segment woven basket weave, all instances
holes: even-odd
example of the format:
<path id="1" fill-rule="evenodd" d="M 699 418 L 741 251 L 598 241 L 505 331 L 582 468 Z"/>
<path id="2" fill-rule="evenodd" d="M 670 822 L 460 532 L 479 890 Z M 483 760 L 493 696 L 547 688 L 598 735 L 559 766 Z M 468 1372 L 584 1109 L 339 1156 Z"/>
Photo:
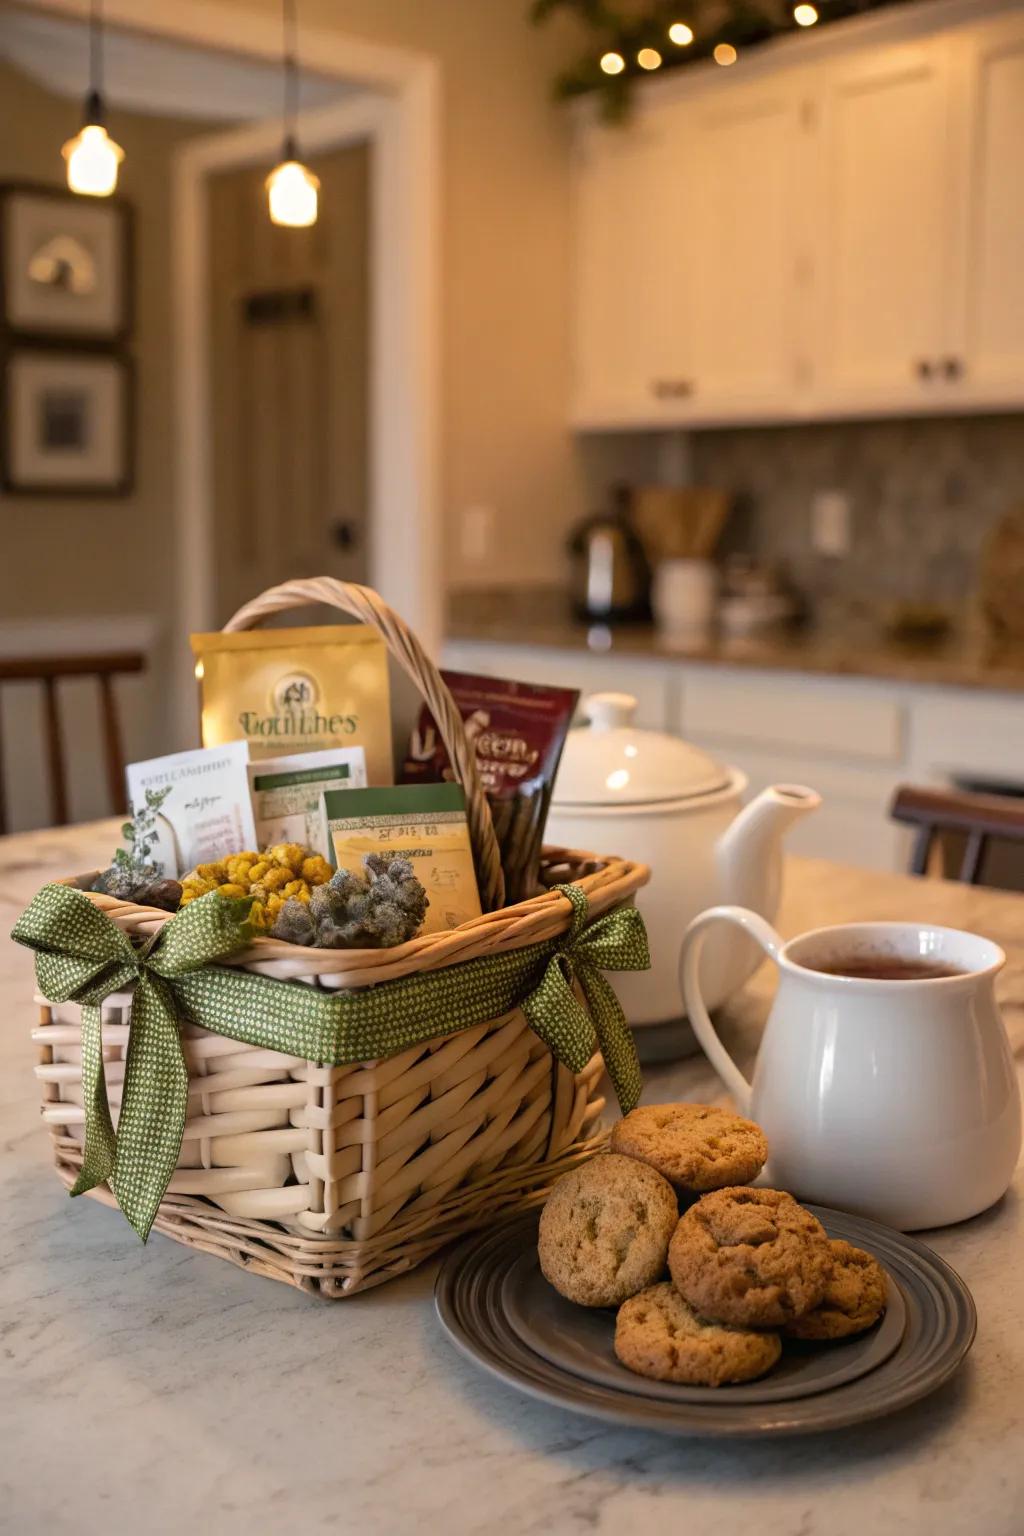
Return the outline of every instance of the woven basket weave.
<path id="1" fill-rule="evenodd" d="M 182 1152 L 154 1226 L 177 1240 L 327 1298 L 348 1295 L 407 1271 L 456 1236 L 539 1199 L 554 1178 L 598 1147 L 600 1055 L 576 1075 L 558 1063 L 518 1009 L 381 1060 L 333 1068 L 240 1043 L 189 1024 L 181 1029 L 190 1087 Z M 259 938 L 230 963 L 273 977 L 332 991 L 373 985 L 556 938 L 569 930 L 573 907 L 551 888 L 511 908 L 501 908 L 501 868 L 489 815 L 457 709 L 436 669 L 409 630 L 372 592 L 325 579 L 287 583 L 243 608 L 226 627 L 243 628 L 268 614 L 309 602 L 330 602 L 378 628 L 431 707 L 464 790 L 484 904 L 494 909 L 453 931 L 422 936 L 392 950 L 328 952 Z M 79 1008 L 40 999 L 37 1074 L 59 1174 L 70 1188 L 81 1166 L 84 1123 Z M 644 865 L 572 851 L 547 849 L 541 869 L 542 886 L 572 881 L 585 891 L 593 917 L 630 900 L 649 875 Z M 130 996 L 120 993 L 103 1003 L 105 1074 L 115 1119 L 127 1047 Z M 148 937 L 169 920 L 169 914 L 89 891 L 91 874 L 71 880 L 126 933 Z M 90 1193 L 113 1205 L 105 1185 Z"/>

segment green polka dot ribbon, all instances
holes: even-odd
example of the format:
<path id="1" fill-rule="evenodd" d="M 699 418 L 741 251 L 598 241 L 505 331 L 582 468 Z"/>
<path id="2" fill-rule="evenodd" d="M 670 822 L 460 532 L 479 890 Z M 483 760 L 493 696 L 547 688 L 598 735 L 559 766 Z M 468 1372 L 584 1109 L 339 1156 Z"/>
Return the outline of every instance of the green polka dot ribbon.
<path id="1" fill-rule="evenodd" d="M 107 1181 L 130 1224 L 145 1242 L 178 1159 L 186 1119 L 188 1082 L 179 1025 L 190 1022 L 227 1038 L 330 1066 L 385 1059 L 407 1048 L 468 1028 L 521 1006 L 531 1027 L 568 1069 L 579 1072 L 599 1046 L 623 1112 L 635 1107 L 642 1087 L 638 1059 L 620 1004 L 603 971 L 647 969 L 650 963 L 646 931 L 636 908 L 621 906 L 590 922 L 585 893 L 573 884 L 557 887 L 574 907 L 570 931 L 557 939 L 368 987 L 336 993 L 217 964 L 251 942 L 250 901 L 209 894 L 183 908 L 148 942 L 134 943 L 79 890 L 55 883 L 42 888 L 16 924 L 11 937 L 35 951 L 38 989 L 52 1003 L 74 1001 L 82 1007 L 82 1063 L 85 1135 L 82 1170 L 71 1192 L 75 1196 Z M 103 1065 L 101 1002 L 114 992 L 132 991 L 129 1041 L 116 1134 L 110 1115 Z"/>

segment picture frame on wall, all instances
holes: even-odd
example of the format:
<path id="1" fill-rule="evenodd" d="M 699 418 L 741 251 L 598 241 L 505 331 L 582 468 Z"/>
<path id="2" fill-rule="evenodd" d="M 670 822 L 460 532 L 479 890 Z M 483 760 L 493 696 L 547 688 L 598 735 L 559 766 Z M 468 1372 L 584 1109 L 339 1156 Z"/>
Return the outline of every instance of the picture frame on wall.
<path id="1" fill-rule="evenodd" d="M 8 495 L 62 497 L 125 496 L 132 490 L 134 474 L 134 370 L 131 358 L 124 353 L 14 344 L 5 351 L 0 366 L 0 419 L 4 428 L 0 448 L 0 489 Z"/>
<path id="2" fill-rule="evenodd" d="M 112 345 L 124 343 L 131 331 L 133 306 L 133 219 L 131 206 L 118 198 L 98 200 L 79 196 L 61 187 L 12 182 L 0 184 L 0 328 L 16 336 L 71 340 Z"/>

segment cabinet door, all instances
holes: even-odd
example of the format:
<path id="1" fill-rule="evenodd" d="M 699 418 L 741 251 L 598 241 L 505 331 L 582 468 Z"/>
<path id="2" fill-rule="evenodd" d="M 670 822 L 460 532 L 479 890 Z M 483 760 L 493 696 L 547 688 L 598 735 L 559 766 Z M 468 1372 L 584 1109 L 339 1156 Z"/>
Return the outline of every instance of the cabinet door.
<path id="1" fill-rule="evenodd" d="M 1017 14 L 968 33 L 965 130 L 969 153 L 969 172 L 965 179 L 963 260 L 965 301 L 962 314 L 962 342 L 951 347 L 954 381 L 966 404 L 972 396 L 1017 404 L 1024 396 L 1024 179 L 1020 168 L 1024 144 L 1024 16 Z"/>
<path id="2" fill-rule="evenodd" d="M 799 380 L 798 305 L 801 260 L 803 113 L 799 84 L 789 75 L 761 84 L 741 85 L 690 104 L 681 152 L 693 163 L 692 200 L 686 214 L 682 267 L 685 291 L 691 296 L 690 313 L 682 320 L 692 328 L 695 415 L 702 420 L 786 415 Z"/>
<path id="3" fill-rule="evenodd" d="M 674 314 L 680 292 L 675 270 L 679 215 L 685 171 L 674 132 L 674 107 L 641 110 L 628 124 L 605 127 L 590 123 L 580 128 L 576 144 L 574 230 L 574 419 L 579 426 L 616 425 L 669 416 L 679 397 L 680 360 L 676 351 L 679 327 Z"/>
<path id="4" fill-rule="evenodd" d="M 951 75 L 947 45 L 940 39 L 917 45 L 879 49 L 837 63 L 826 75 L 822 87 L 821 150 L 816 197 L 819 221 L 816 278 L 820 300 L 815 393 L 824 408 L 927 407 L 942 394 L 941 363 L 951 279 L 950 235 L 957 190 L 952 186 Z"/>

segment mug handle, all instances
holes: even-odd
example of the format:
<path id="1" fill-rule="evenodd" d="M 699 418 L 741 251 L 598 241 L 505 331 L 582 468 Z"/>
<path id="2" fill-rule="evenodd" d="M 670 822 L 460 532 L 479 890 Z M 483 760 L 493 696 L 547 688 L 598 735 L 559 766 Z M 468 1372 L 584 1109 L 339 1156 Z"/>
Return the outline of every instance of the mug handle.
<path id="1" fill-rule="evenodd" d="M 751 1099 L 751 1085 L 741 1072 L 719 1038 L 701 995 L 699 980 L 699 962 L 707 929 L 719 920 L 732 923 L 753 938 L 771 959 L 777 962 L 783 941 L 771 925 L 757 913 L 743 907 L 723 905 L 710 908 L 699 915 L 689 924 L 684 935 L 680 959 L 680 983 L 688 1018 L 700 1044 L 712 1065 L 725 1082 L 743 1114 L 749 1114 Z"/>

